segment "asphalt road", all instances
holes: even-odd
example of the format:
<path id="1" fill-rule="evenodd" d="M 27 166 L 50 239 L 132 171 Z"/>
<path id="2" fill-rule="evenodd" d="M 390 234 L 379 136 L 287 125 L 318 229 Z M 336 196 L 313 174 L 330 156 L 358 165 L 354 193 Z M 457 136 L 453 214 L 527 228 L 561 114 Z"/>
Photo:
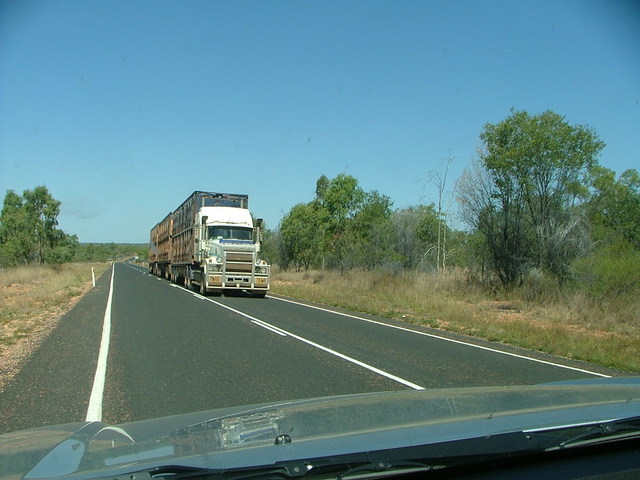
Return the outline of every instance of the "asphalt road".
<path id="1" fill-rule="evenodd" d="M 603 368 L 452 335 L 381 318 L 332 310 L 273 297 L 261 299 L 243 295 L 228 297 L 203 297 L 148 274 L 143 268 L 117 263 L 63 320 L 0 395 L 0 432 L 46 425 L 83 421 L 99 405 L 99 417 L 110 424 L 228 406 L 331 395 L 392 390 L 468 386 L 529 384 L 615 374 Z M 109 339 L 102 395 L 95 397 L 96 373 L 105 320 L 110 326 Z"/>

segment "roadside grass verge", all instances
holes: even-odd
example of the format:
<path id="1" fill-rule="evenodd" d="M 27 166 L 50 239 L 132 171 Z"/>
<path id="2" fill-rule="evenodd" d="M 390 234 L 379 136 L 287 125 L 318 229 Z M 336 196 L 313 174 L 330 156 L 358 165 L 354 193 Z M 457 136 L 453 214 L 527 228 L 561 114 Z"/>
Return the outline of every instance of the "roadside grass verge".
<path id="1" fill-rule="evenodd" d="M 59 319 L 92 285 L 91 268 L 94 267 L 96 279 L 110 266 L 106 263 L 74 263 L 59 265 L 32 265 L 0 270 L 0 386 L 17 364 L 57 323 Z"/>
<path id="2" fill-rule="evenodd" d="M 560 290 L 553 284 L 530 283 L 509 292 L 491 291 L 476 285 L 459 272 L 438 275 L 414 272 L 399 274 L 353 270 L 342 274 L 333 271 L 275 272 L 272 282 L 272 292 L 278 294 L 371 314 L 405 321 L 534 350 L 632 372 L 640 372 L 640 296 L 637 291 L 624 297 L 598 301 L 578 291 Z"/>

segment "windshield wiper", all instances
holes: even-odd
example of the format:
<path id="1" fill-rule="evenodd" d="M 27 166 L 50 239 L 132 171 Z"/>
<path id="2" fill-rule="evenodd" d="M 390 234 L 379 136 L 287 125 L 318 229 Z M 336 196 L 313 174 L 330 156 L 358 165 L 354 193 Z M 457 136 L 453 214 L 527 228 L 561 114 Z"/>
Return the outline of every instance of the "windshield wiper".
<path id="1" fill-rule="evenodd" d="M 443 466 L 432 466 L 419 462 L 409 460 L 394 462 L 381 459 L 379 460 L 353 461 L 342 463 L 329 460 L 318 462 L 299 461 L 272 465 L 233 469 L 210 469 L 206 468 L 168 465 L 133 473 L 129 473 L 119 476 L 110 476 L 110 480 L 131 480 L 133 474 L 137 480 L 157 480 L 164 479 L 179 480 L 194 479 L 235 480 L 286 479 L 322 477 L 334 477 L 338 479 L 347 479 L 353 475 L 384 472 L 404 472 L 408 473 L 438 469 Z"/>
<path id="2" fill-rule="evenodd" d="M 581 425 L 568 426 L 560 430 L 556 428 L 544 430 L 528 432 L 529 433 L 557 436 L 558 440 L 555 444 L 548 447 L 544 451 L 555 451 L 567 448 L 573 448 L 601 443 L 605 443 L 636 438 L 640 438 L 640 417 L 628 418 L 597 422 Z"/>

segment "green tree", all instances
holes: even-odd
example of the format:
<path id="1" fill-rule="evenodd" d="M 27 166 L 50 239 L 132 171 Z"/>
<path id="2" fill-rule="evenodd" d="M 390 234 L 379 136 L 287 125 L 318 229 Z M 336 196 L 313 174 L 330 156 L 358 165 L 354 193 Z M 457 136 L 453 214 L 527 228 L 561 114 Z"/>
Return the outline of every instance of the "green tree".
<path id="1" fill-rule="evenodd" d="M 365 193 L 361 207 L 355 214 L 349 225 L 351 233 L 352 264 L 372 268 L 378 267 L 390 262 L 394 255 L 393 248 L 395 233 L 390 219 L 392 202 L 390 197 L 381 194 L 375 190 Z"/>
<path id="2" fill-rule="evenodd" d="M 21 263 L 25 264 L 31 261 L 32 257 L 34 238 L 31 232 L 31 227 L 27 213 L 24 204 L 23 198 L 10 189 L 5 196 L 2 212 L 0 214 L 0 266 L 12 266 Z"/>
<path id="3" fill-rule="evenodd" d="M 45 263 L 48 252 L 54 248 L 64 237 L 57 228 L 57 217 L 60 212 L 60 202 L 52 197 L 45 186 L 38 186 L 33 191 L 25 190 L 23 194 L 24 204 L 31 226 L 36 249 L 35 250 L 36 260 L 40 263 Z"/>
<path id="4" fill-rule="evenodd" d="M 282 238 L 280 255 L 281 257 L 281 266 L 286 269 L 292 263 L 296 269 L 304 268 L 307 269 L 318 260 L 321 249 L 322 238 L 320 232 L 320 216 L 315 204 L 312 202 L 307 204 L 303 203 L 296 204 L 283 219 L 280 226 L 280 234 Z"/>
<path id="5" fill-rule="evenodd" d="M 597 165 L 597 158 L 604 145 L 594 131 L 584 126 L 570 126 L 563 117 L 551 111 L 532 116 L 525 111 L 512 111 L 512 115 L 498 124 L 486 124 L 480 137 L 486 148 L 481 157 L 486 168 L 492 172 L 498 195 L 509 196 L 525 204 L 527 211 L 527 219 L 534 232 L 538 266 L 549 270 L 560 278 L 565 276 L 571 259 L 567 249 L 558 249 L 563 242 L 575 243 L 574 235 L 583 225 L 567 212 L 580 200 L 585 200 L 588 194 L 589 171 Z"/>
<path id="6" fill-rule="evenodd" d="M 22 197 L 10 189 L 6 194 L 2 211 L 0 215 L 0 261 L 4 266 L 33 262 L 44 263 L 51 260 L 50 253 L 57 248 L 69 248 L 74 243 L 72 239 L 67 238 L 66 234 L 57 228 L 57 217 L 60 211 L 60 202 L 54 199 L 45 186 L 40 186 L 32 190 L 25 190 Z M 61 250 L 53 257 L 57 258 L 68 257 L 61 254 Z"/>
<path id="7" fill-rule="evenodd" d="M 266 261 L 270 264 L 279 263 L 278 259 L 279 257 L 278 248 L 278 244 L 280 233 L 278 230 L 273 230 L 265 227 L 263 231 L 263 239 L 261 245 L 260 258 Z"/>
<path id="8" fill-rule="evenodd" d="M 589 173 L 597 164 L 597 157 L 605 145 L 589 127 L 569 125 L 562 116 L 550 111 L 532 117 L 525 111 L 513 111 L 508 118 L 496 124 L 486 124 L 480 136 L 485 148 L 480 152 L 480 164 L 460 178 L 458 199 L 470 224 L 484 233 L 494 265 L 502 281 L 506 285 L 519 281 L 530 265 L 549 271 L 561 281 L 567 277 L 571 261 L 582 253 L 586 243 L 584 215 L 578 207 L 588 196 Z"/>
<path id="9" fill-rule="evenodd" d="M 422 206 L 416 207 L 411 206 L 393 211 L 390 217 L 390 222 L 394 231 L 394 239 L 393 248 L 403 268 L 413 269 L 418 266 L 421 260 L 423 252 L 422 243 L 418 237 L 417 232 L 421 219 L 421 215 L 420 210 Z"/>
<path id="10" fill-rule="evenodd" d="M 588 213 L 595 241 L 601 244 L 609 245 L 618 242 L 621 238 L 637 249 L 640 249 L 640 176 L 635 169 L 630 169 L 622 173 L 617 180 L 613 171 L 597 165 L 592 171 L 593 185 L 594 192 L 588 206 Z"/>
<path id="11" fill-rule="evenodd" d="M 598 298 L 612 300 L 618 297 L 627 296 L 637 300 L 640 289 L 640 270 L 638 266 L 640 262 L 640 251 L 621 237 L 615 242 L 597 249 L 589 255 L 573 263 L 572 268 L 578 286 Z"/>
<path id="12" fill-rule="evenodd" d="M 390 220 L 392 203 L 390 198 L 376 191 L 366 192 L 359 186 L 357 179 L 350 175 L 340 174 L 331 180 L 323 174 L 316 182 L 315 198 L 311 202 L 296 204 L 283 219 L 279 227 L 280 235 L 279 247 L 281 267 L 286 268 L 290 265 L 300 268 L 308 268 L 312 266 L 337 267 L 342 270 L 354 266 L 361 266 L 372 268 L 382 265 L 393 257 L 394 230 Z"/>
<path id="13" fill-rule="evenodd" d="M 489 255 L 488 260 L 479 262 L 480 265 L 490 265 L 492 270 L 498 277 L 503 285 L 508 286 L 520 281 L 529 266 L 532 246 L 531 241 L 532 233 L 527 228 L 524 204 L 510 182 L 504 182 L 500 187 L 496 186 L 492 173 L 479 162 L 464 171 L 457 184 L 458 198 L 463 220 L 484 238 L 482 242 L 475 242 L 479 247 L 477 251 Z"/>
<path id="14" fill-rule="evenodd" d="M 357 179 L 352 176 L 344 174 L 340 174 L 330 181 L 325 175 L 320 177 L 316 185 L 316 197 L 314 201 L 317 210 L 320 227 L 323 239 L 321 245 L 323 253 L 328 253 L 333 257 L 342 272 L 346 267 L 347 253 L 350 249 L 352 240 L 351 222 L 362 207 L 366 197 L 365 193 L 358 183 Z"/>
<path id="15" fill-rule="evenodd" d="M 416 232 L 417 236 L 421 243 L 422 249 L 422 260 L 423 266 L 433 268 L 439 272 L 446 269 L 447 259 L 450 255 L 446 247 L 452 235 L 452 233 L 446 223 L 445 214 L 440 205 L 437 206 L 432 203 L 428 205 L 422 205 L 419 207 L 420 217 Z"/>
<path id="16" fill-rule="evenodd" d="M 79 247 L 79 242 L 76 235 L 68 235 L 60 230 L 56 230 L 56 238 L 54 241 L 54 247 L 47 251 L 45 259 L 47 263 L 60 264 L 70 262 L 73 260 Z"/>

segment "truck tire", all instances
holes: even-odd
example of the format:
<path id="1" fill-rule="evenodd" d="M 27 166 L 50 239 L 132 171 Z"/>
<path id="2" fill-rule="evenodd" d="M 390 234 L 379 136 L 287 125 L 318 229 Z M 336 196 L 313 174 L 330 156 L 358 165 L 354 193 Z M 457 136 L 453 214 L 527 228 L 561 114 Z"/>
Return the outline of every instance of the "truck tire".
<path id="1" fill-rule="evenodd" d="M 252 296 L 260 298 L 265 298 L 267 292 L 266 291 L 258 290 L 252 290 L 251 292 Z"/>

